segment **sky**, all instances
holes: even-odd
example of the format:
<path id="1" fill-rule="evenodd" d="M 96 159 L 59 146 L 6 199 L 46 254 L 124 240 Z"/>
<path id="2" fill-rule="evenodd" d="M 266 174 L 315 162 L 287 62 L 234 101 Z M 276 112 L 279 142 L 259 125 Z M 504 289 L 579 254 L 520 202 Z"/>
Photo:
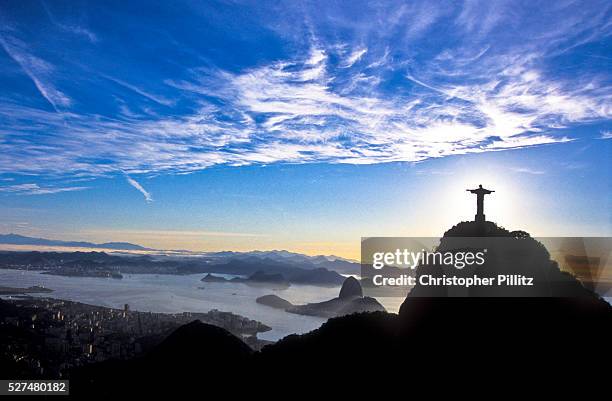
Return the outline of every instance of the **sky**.
<path id="1" fill-rule="evenodd" d="M 0 231 L 57 239 L 133 242 L 161 249 L 218 250 L 286 249 L 298 252 L 358 257 L 361 236 L 438 236 L 459 221 L 473 219 L 475 198 L 464 190 L 481 184 L 497 191 L 485 200 L 486 217 L 510 229 L 523 229 L 535 236 L 612 236 L 611 146 L 612 142 L 612 9 L 609 1 L 469 1 L 351 2 L 181 1 L 165 2 L 5 0 L 0 5 Z"/>

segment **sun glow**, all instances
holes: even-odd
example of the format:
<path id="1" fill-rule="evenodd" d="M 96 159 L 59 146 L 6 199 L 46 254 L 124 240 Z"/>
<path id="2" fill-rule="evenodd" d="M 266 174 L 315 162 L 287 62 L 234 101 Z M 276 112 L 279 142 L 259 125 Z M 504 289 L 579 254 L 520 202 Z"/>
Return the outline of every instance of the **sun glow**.
<path id="1" fill-rule="evenodd" d="M 487 220 L 495 222 L 503 226 L 505 222 L 516 222 L 521 220 L 520 215 L 525 212 L 525 199 L 516 195 L 521 192 L 521 183 L 508 175 L 501 174 L 497 171 L 491 170 L 480 172 L 469 171 L 459 173 L 449 177 L 448 182 L 444 185 L 439 186 L 437 198 L 443 200 L 444 206 L 439 209 L 439 218 L 448 223 L 445 227 L 449 227 L 460 221 L 473 220 L 476 213 L 476 196 L 466 191 L 468 189 L 475 189 L 481 184 L 485 188 L 496 192 L 485 196 L 484 205 L 484 212 Z"/>

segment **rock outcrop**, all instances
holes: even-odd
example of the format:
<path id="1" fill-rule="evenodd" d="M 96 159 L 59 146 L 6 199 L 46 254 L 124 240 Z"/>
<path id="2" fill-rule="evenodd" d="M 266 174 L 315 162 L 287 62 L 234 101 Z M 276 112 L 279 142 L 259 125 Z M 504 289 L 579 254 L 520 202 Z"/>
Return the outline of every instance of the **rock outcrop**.
<path id="1" fill-rule="evenodd" d="M 351 276 L 346 279 L 343 284 L 340 291 L 339 296 L 340 299 L 346 299 L 356 297 L 363 297 L 363 293 L 362 288 L 358 280 Z"/>
<path id="2" fill-rule="evenodd" d="M 287 312 L 304 315 L 327 317 L 337 317 L 355 313 L 381 311 L 385 311 L 385 309 L 376 299 L 369 297 L 363 297 L 363 292 L 359 281 L 353 277 L 348 277 L 344 282 L 341 288 L 339 296 L 327 301 L 302 305 L 294 305 L 287 301 L 275 295 L 268 295 L 257 299 L 256 302 L 272 307 L 286 310 Z"/>
<path id="3" fill-rule="evenodd" d="M 292 303 L 276 295 L 270 294 L 272 295 L 267 295 L 257 298 L 256 301 L 257 303 L 261 304 L 275 308 L 285 310 L 294 306 Z"/>
<path id="4" fill-rule="evenodd" d="M 209 273 L 208 274 L 200 280 L 203 282 L 227 282 L 228 280 L 223 277 L 214 275 Z"/>

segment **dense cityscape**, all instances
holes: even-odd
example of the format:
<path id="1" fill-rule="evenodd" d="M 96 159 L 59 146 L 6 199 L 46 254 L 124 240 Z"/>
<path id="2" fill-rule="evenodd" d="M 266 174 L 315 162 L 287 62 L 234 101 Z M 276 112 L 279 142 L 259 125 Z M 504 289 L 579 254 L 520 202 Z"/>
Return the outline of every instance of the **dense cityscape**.
<path id="1" fill-rule="evenodd" d="M 196 320 L 221 327 L 241 338 L 254 349 L 260 349 L 266 342 L 257 338 L 257 333 L 271 330 L 267 325 L 232 313 L 213 310 L 206 313 L 189 313 L 168 314 L 132 311 L 127 303 L 122 310 L 88 305 L 82 303 L 46 298 L 20 297 L 0 301 L 0 330 L 5 341 L 0 345 L 0 358 L 23 373 L 23 377 L 61 378 L 69 376 L 70 370 L 94 362 L 100 362 L 112 359 L 128 359 L 142 354 L 152 347 L 158 344 L 169 334 L 181 325 Z"/>

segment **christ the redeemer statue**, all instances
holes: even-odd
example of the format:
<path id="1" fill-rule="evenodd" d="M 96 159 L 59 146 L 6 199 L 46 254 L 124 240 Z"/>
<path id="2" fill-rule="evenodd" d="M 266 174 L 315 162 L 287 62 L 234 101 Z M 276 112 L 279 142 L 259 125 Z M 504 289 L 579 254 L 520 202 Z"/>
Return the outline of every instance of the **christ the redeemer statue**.
<path id="1" fill-rule="evenodd" d="M 475 216 L 475 222 L 485 222 L 484 207 L 484 196 L 492 193 L 496 191 L 485 189 L 481 185 L 476 189 L 469 189 L 465 190 L 477 195 L 477 213 Z"/>

